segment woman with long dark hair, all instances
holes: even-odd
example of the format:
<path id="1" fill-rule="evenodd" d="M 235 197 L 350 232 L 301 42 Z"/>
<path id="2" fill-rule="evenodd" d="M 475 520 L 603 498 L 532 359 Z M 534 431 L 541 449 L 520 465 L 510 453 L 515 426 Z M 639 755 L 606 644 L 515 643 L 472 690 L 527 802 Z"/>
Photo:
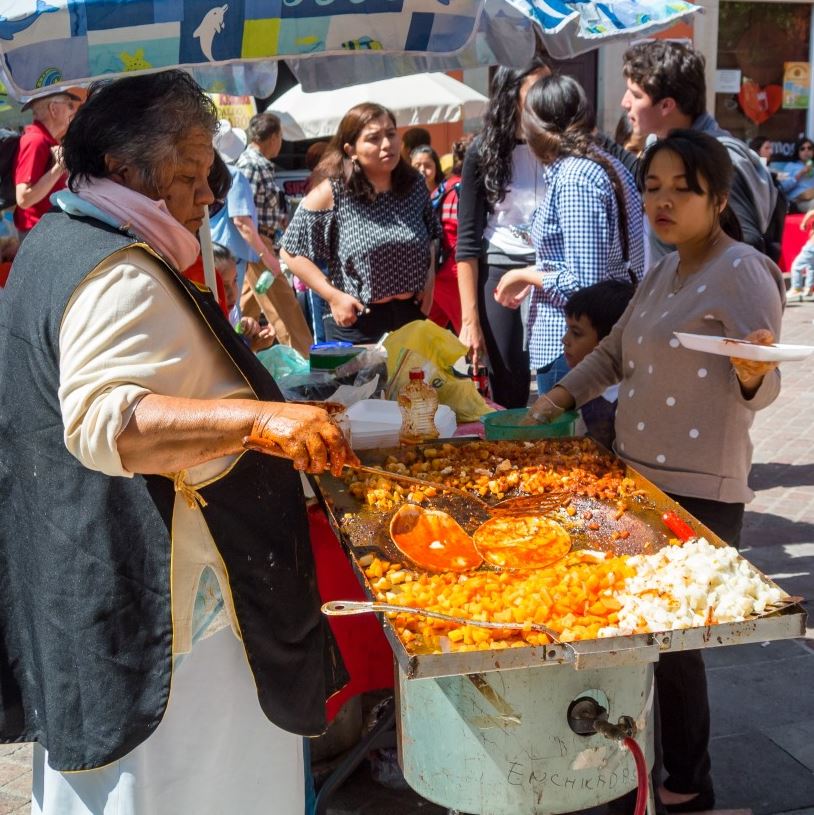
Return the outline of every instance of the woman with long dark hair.
<path id="1" fill-rule="evenodd" d="M 330 304 L 330 311 L 325 322 L 327 339 L 364 343 L 376 341 L 384 334 L 415 320 L 424 318 L 432 305 L 434 278 L 432 242 L 442 233 L 424 180 L 400 154 L 401 145 L 393 113 L 379 105 L 366 103 L 355 106 L 344 116 L 317 169 L 324 178 L 303 200 L 286 232 L 281 247 L 281 257 L 293 273 Z M 328 260 L 328 277 L 315 265 L 319 260 Z"/>
<path id="2" fill-rule="evenodd" d="M 524 328 L 520 312 L 500 305 L 493 296 L 501 277 L 509 270 L 528 266 L 535 259 L 529 231 L 530 216 L 543 197 L 545 189 L 541 168 L 525 143 L 520 129 L 521 115 L 525 94 L 537 79 L 550 73 L 550 67 L 538 57 L 522 70 L 501 67 L 496 72 L 491 85 L 490 104 L 484 120 L 484 129 L 467 152 L 463 165 L 458 216 L 457 270 L 462 311 L 461 341 L 469 348 L 473 364 L 487 362 L 492 395 L 495 401 L 506 407 L 526 407 L 529 393 L 529 357 L 524 344 Z"/>
<path id="3" fill-rule="evenodd" d="M 531 234 L 536 256 L 535 265 L 506 272 L 494 295 L 502 305 L 515 309 L 532 292 L 528 326 L 530 362 L 537 371 L 538 393 L 548 391 L 568 370 L 560 341 L 566 330 L 564 307 L 569 297 L 577 290 L 610 279 L 636 282 L 644 273 L 644 248 L 641 200 L 632 177 L 622 164 L 599 149 L 593 142 L 594 113 L 584 91 L 577 81 L 564 75 L 540 78 L 528 92 L 523 117 L 523 131 L 532 152 L 543 166 L 546 196 L 532 217 Z"/>
<path id="4" fill-rule="evenodd" d="M 743 243 L 739 222 L 727 203 L 734 170 L 726 148 L 717 139 L 698 131 L 676 130 L 646 151 L 639 172 L 648 219 L 658 239 L 677 247 L 647 274 L 621 319 L 598 347 L 531 408 L 532 415 L 543 418 L 585 403 L 618 382 L 619 398 L 615 424 L 617 453 L 726 542 L 738 545 L 745 505 L 754 496 L 747 483 L 752 453 L 749 430 L 756 412 L 772 403 L 779 393 L 780 379 L 775 363 L 759 363 L 683 349 L 673 332 L 689 332 L 771 343 L 780 335 L 785 286 L 780 271 L 766 255 Z M 708 748 L 710 720 L 704 665 L 700 651 L 662 653 L 656 671 L 665 780 L 661 798 L 671 812 L 694 812 L 713 808 L 714 797 Z"/>

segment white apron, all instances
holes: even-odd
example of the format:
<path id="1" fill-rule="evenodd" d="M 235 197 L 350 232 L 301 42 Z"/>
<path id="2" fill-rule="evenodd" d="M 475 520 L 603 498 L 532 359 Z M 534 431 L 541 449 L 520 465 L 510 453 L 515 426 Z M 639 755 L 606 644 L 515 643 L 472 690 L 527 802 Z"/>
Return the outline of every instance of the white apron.
<path id="1" fill-rule="evenodd" d="M 122 759 L 98 770 L 64 773 L 48 768 L 46 751 L 35 743 L 31 815 L 237 815 L 303 815 L 305 803 L 302 738 L 281 730 L 267 720 L 258 703 L 255 686 L 241 645 L 228 626 L 196 643 L 192 651 L 176 662 L 167 710 L 154 735 Z"/>

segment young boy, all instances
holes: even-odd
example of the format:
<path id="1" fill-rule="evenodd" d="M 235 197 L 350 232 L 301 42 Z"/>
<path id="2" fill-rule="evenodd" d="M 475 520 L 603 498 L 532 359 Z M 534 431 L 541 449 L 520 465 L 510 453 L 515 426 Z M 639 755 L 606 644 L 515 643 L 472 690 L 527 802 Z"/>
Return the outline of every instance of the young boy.
<path id="1" fill-rule="evenodd" d="M 568 299 L 565 308 L 567 330 L 562 339 L 565 359 L 569 367 L 573 368 L 595 348 L 604 337 L 608 335 L 625 310 L 635 290 L 631 283 L 618 280 L 607 280 L 579 290 Z M 582 406 L 581 413 L 589 435 L 608 449 L 612 449 L 615 438 L 614 425 L 617 402 L 618 386 L 611 386 L 605 393 Z"/>
<path id="2" fill-rule="evenodd" d="M 253 351 L 263 350 L 274 344 L 274 332 L 270 327 L 262 328 L 257 321 L 249 317 L 241 317 L 236 307 L 239 299 L 236 260 L 229 250 L 221 244 L 213 243 L 213 250 L 215 269 L 223 284 L 229 321 L 244 337 L 247 343 Z"/>

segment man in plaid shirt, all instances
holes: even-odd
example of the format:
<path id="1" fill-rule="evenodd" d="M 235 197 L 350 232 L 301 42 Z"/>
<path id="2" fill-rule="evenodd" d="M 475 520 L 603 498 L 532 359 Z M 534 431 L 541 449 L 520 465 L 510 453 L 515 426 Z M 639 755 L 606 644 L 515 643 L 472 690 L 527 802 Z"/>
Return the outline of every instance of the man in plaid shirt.
<path id="1" fill-rule="evenodd" d="M 271 160 L 279 154 L 282 143 L 281 122 L 275 115 L 270 113 L 260 113 L 251 118 L 247 134 L 249 143 L 246 149 L 236 161 L 236 166 L 248 180 L 252 188 L 258 217 L 258 232 L 273 245 L 278 243 L 287 224 L 287 206 L 284 194 L 276 182 L 274 166 Z"/>

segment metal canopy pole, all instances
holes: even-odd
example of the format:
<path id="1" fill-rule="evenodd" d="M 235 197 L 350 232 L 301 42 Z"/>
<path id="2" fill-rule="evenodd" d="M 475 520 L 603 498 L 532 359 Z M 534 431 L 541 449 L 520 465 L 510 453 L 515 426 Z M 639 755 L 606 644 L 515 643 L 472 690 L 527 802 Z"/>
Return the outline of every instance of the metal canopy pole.
<path id="1" fill-rule="evenodd" d="M 199 238 L 201 246 L 205 282 L 207 286 L 217 298 L 217 281 L 214 263 L 213 246 L 208 204 L 205 208 L 204 218 L 201 226 L 199 230 Z"/>

